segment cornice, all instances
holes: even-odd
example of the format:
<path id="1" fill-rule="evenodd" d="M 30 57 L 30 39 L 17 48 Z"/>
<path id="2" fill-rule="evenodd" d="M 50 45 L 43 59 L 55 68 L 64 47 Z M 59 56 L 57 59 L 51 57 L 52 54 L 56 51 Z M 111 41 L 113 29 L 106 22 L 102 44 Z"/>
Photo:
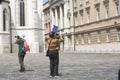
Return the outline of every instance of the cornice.
<path id="1" fill-rule="evenodd" d="M 119 2 L 119 0 L 112 0 L 115 2 Z"/>
<path id="2" fill-rule="evenodd" d="M 111 28 L 115 28 L 117 27 L 115 26 L 120 26 L 120 23 L 116 24 L 118 25 L 112 24 L 114 25 L 103 26 L 98 28 L 94 28 L 81 31 L 76 31 L 75 34 L 79 34 L 92 32 L 102 30 L 106 29 L 106 30 Z M 118 27 L 118 28 L 119 28 L 120 27 Z"/>
<path id="3" fill-rule="evenodd" d="M 107 25 L 109 26 L 103 26 L 98 28 L 90 29 L 82 31 L 76 31 L 75 34 L 81 33 L 85 32 L 83 33 L 87 32 L 91 32 L 104 29 L 115 28 L 116 25 L 119 29 L 120 23 L 116 23 L 118 24 Z M 111 19 L 120 18 L 120 16 L 116 16 L 116 17 L 109 18 L 109 19 L 105 19 L 98 21 L 97 21 L 90 23 L 82 25 L 76 26 L 75 25 L 75 29 L 79 27 L 83 27 L 91 24 L 98 23 L 105 21 L 111 20 Z"/>
<path id="4" fill-rule="evenodd" d="M 3 0 L 3 2 L 8 2 L 9 3 L 11 1 L 7 0 Z"/>
<path id="5" fill-rule="evenodd" d="M 49 0 L 50 7 L 52 8 L 56 8 L 57 6 L 61 6 L 60 5 L 65 3 L 64 0 L 53 0 L 51 3 Z"/>
<path id="6" fill-rule="evenodd" d="M 81 25 L 75 26 L 75 28 L 81 27 L 93 24 L 103 22 L 108 21 L 112 19 L 115 19 L 120 18 L 120 16 L 114 16 L 116 17 L 112 17 L 107 19 L 103 19 L 99 21 L 95 21 L 90 23 L 88 23 Z"/>
<path id="7" fill-rule="evenodd" d="M 109 0 L 103 0 L 104 5 L 105 4 L 109 3 Z"/>
<path id="8" fill-rule="evenodd" d="M 7 0 L 0 0 L 0 4 L 3 2 L 8 2 L 9 3 L 11 1 Z"/>
<path id="9" fill-rule="evenodd" d="M 35 28 L 24 26 L 26 27 L 23 27 L 11 28 L 11 30 L 45 30 L 41 28 Z"/>

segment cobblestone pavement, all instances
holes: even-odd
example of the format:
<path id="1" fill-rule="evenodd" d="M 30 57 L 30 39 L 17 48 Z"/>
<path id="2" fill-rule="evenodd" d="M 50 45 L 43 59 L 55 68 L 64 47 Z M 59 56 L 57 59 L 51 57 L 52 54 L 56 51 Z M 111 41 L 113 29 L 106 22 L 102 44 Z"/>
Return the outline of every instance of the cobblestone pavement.
<path id="1" fill-rule="evenodd" d="M 31 53 L 27 53 L 25 57 L 25 62 L 26 70 L 28 70 L 24 73 L 20 73 L 19 70 L 18 58 L 17 53 L 12 53 L 14 54 L 1 54 L 0 57 L 0 80 L 118 80 L 118 71 L 120 68 L 120 54 L 86 54 L 88 53 L 82 54 L 76 54 L 78 53 L 72 54 L 68 54 L 60 53 L 60 65 L 59 67 L 60 77 L 56 78 L 50 78 L 49 75 L 49 61 L 48 57 L 44 56 L 46 55 L 42 53 L 37 54 Z"/>

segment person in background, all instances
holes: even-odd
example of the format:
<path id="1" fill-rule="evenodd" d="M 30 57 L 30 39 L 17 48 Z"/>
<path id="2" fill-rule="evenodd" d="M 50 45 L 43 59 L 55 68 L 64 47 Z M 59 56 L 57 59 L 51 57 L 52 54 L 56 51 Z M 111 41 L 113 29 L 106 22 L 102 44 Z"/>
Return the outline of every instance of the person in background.
<path id="1" fill-rule="evenodd" d="M 24 38 L 23 40 L 20 36 L 15 36 L 16 40 L 16 42 L 14 43 L 18 44 L 18 49 L 19 49 L 18 53 L 18 57 L 20 66 L 20 68 L 19 72 L 25 72 L 24 59 L 26 53 L 23 51 L 24 42 Z"/>
<path id="2" fill-rule="evenodd" d="M 50 77 L 55 77 L 59 76 L 58 68 L 59 66 L 59 46 L 60 44 L 63 40 L 62 36 L 58 36 L 60 35 L 53 32 L 50 32 L 49 34 L 49 38 L 47 38 L 47 42 L 49 46 L 49 53 L 50 67 Z"/>

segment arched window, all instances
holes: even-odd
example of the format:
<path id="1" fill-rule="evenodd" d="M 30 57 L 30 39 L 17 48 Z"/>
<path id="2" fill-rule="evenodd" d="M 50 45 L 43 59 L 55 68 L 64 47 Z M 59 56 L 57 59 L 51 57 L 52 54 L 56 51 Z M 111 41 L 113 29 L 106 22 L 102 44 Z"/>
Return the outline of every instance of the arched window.
<path id="1" fill-rule="evenodd" d="M 6 16 L 7 10 L 5 8 L 3 11 L 3 31 L 6 31 Z"/>
<path id="2" fill-rule="evenodd" d="M 22 0 L 20 2 L 20 26 L 25 26 L 25 8 L 24 1 Z"/>

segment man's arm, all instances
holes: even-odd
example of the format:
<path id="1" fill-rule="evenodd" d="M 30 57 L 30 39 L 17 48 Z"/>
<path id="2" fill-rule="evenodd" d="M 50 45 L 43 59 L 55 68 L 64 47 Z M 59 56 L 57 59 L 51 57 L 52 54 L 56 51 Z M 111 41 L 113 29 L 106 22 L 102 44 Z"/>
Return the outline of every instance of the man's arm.
<path id="1" fill-rule="evenodd" d="M 59 41 L 59 42 L 63 42 L 64 40 L 62 36 L 60 36 Z"/>
<path id="2" fill-rule="evenodd" d="M 13 43 L 18 44 L 19 42 L 19 40 L 17 38 L 16 41 Z"/>

